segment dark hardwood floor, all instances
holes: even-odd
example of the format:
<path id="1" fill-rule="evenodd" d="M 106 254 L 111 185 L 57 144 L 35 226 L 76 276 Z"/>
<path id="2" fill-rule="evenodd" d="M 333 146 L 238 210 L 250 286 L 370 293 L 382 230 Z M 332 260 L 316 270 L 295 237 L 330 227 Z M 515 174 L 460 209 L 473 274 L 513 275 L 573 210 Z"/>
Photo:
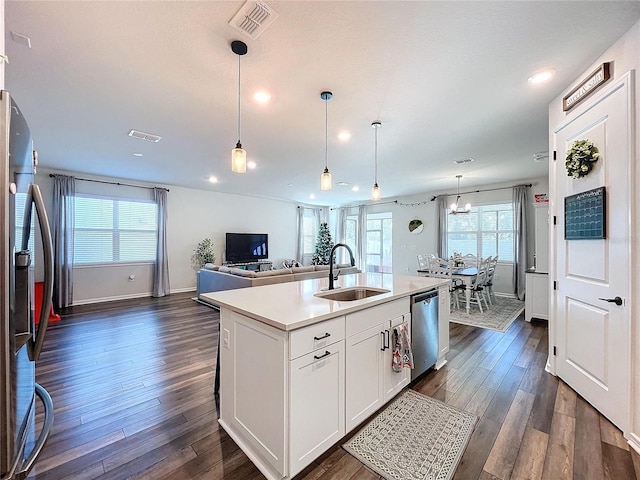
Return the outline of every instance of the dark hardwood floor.
<path id="1" fill-rule="evenodd" d="M 56 409 L 53 431 L 29 478 L 41 480 L 82 479 L 205 479 L 244 480 L 264 478 L 218 424 L 213 389 L 219 313 L 190 299 L 192 294 L 180 294 L 158 299 L 143 299 L 69 308 L 60 322 L 51 325 L 37 369 L 37 380 L 50 392 Z M 624 480 L 640 478 L 640 457 L 630 450 L 620 432 L 571 389 L 544 371 L 548 346 L 546 322 L 525 323 L 520 317 L 504 334 L 456 324 L 451 325 L 451 349 L 446 367 L 428 373 L 411 388 L 478 415 L 480 419 L 454 477 L 458 480 L 521 479 L 601 479 Z M 374 479 L 379 478 L 336 445 L 295 479 Z"/>

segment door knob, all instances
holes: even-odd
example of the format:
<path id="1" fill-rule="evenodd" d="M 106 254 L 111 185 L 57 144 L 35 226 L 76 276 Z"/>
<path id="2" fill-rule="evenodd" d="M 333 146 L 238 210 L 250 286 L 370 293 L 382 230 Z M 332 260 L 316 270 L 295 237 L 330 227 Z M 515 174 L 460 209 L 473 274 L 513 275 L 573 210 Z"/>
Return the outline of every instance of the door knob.
<path id="1" fill-rule="evenodd" d="M 621 306 L 623 304 L 623 300 L 621 297 L 617 296 L 614 298 L 598 298 L 601 300 L 606 301 L 611 303 L 615 303 L 617 306 Z"/>

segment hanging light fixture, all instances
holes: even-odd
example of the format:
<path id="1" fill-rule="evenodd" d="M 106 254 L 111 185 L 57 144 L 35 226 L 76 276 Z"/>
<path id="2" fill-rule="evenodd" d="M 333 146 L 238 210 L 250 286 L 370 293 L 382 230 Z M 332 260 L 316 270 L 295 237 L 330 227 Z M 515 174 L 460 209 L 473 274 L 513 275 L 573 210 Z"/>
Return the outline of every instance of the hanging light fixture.
<path id="1" fill-rule="evenodd" d="M 328 91 L 325 91 L 320 94 L 322 100 L 324 100 L 325 104 L 325 167 L 323 172 L 321 176 L 321 190 L 331 190 L 332 186 L 331 174 L 329 173 L 328 166 L 328 102 L 333 96 L 332 92 Z"/>
<path id="2" fill-rule="evenodd" d="M 469 213 L 471 209 L 470 203 L 465 204 L 464 209 L 460 205 L 460 180 L 462 177 L 462 175 L 457 175 L 457 194 L 456 201 L 450 205 L 450 214 L 454 214 Z"/>
<path id="3" fill-rule="evenodd" d="M 380 200 L 381 196 L 381 190 L 377 182 L 377 167 L 378 169 L 377 160 L 377 152 L 378 130 L 381 126 L 381 122 L 377 120 L 377 121 L 372 122 L 371 126 L 375 131 L 375 139 L 374 162 L 374 184 L 371 191 L 371 200 L 376 201 Z"/>
<path id="4" fill-rule="evenodd" d="M 241 133 L 241 120 L 240 97 L 240 81 L 241 77 L 240 62 L 240 58 L 247 53 L 248 49 L 246 43 L 236 40 L 231 42 L 232 51 L 238 56 L 238 123 L 237 127 L 238 139 L 237 143 L 234 149 L 232 149 L 232 171 L 236 173 L 245 173 L 247 165 L 246 158 L 246 152 L 242 147 L 240 139 Z"/>

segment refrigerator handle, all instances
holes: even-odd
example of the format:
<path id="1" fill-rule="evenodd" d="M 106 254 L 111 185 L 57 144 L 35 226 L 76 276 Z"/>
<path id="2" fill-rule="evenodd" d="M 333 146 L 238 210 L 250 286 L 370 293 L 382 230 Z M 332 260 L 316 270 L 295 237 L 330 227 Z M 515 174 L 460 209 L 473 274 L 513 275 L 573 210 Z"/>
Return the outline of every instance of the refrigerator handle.
<path id="1" fill-rule="evenodd" d="M 34 204 L 36 208 L 42 239 L 44 262 L 44 284 L 38 329 L 30 353 L 30 357 L 32 361 L 37 361 L 41 352 L 47 328 L 49 315 L 52 304 L 53 286 L 53 251 L 51 233 L 47 215 L 42 195 L 38 185 L 32 184 L 31 186 Z"/>
<path id="2" fill-rule="evenodd" d="M 28 474 L 33 466 L 47 439 L 53 423 L 53 402 L 48 392 L 40 385 L 36 383 L 35 386 L 35 392 L 40 398 L 44 406 L 44 422 L 39 436 L 28 458 L 26 458 L 22 466 L 21 474 Z M 24 478 L 24 476 L 17 475 L 17 478 Z"/>

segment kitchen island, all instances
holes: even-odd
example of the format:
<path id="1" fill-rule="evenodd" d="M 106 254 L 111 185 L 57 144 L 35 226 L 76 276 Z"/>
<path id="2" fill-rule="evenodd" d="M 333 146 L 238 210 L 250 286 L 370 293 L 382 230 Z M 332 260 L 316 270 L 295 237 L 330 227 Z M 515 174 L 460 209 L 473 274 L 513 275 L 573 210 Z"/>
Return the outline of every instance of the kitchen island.
<path id="1" fill-rule="evenodd" d="M 406 322 L 410 327 L 411 313 L 410 296 L 437 289 L 439 293 L 439 319 L 437 368 L 443 365 L 448 347 L 448 323 L 449 303 L 448 280 L 421 277 L 367 273 L 340 277 L 336 283 L 338 289 L 327 292 L 328 278 L 278 284 L 204 294 L 210 302 L 220 306 L 220 424 L 268 479 L 290 479 L 400 392 L 410 382 L 410 370 L 405 368 L 399 374 L 392 370 L 393 330 Z M 325 296 L 336 294 L 345 299 L 357 290 L 367 297 L 354 300 L 332 300 Z"/>

